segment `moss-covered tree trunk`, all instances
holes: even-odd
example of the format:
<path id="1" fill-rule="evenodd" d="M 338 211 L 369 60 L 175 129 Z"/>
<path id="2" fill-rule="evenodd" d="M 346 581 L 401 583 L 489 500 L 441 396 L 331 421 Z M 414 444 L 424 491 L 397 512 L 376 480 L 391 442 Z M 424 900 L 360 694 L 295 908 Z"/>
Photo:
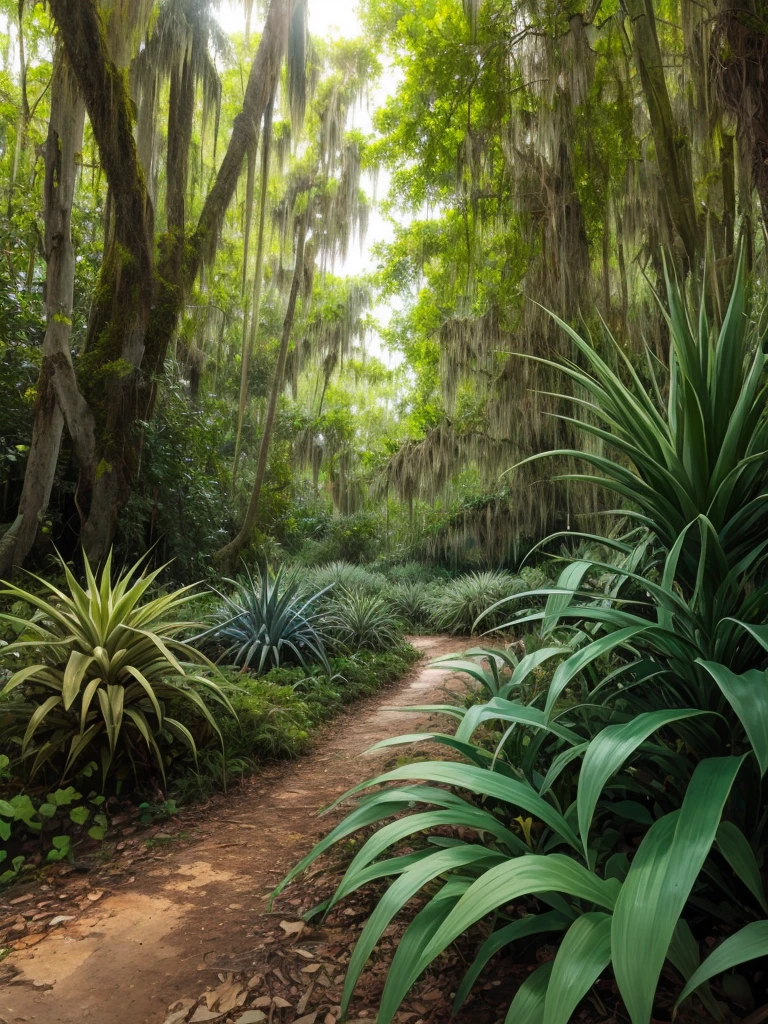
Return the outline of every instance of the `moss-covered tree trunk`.
<path id="1" fill-rule="evenodd" d="M 47 262 L 46 297 L 46 332 L 43 345 L 42 365 L 38 382 L 31 444 L 16 523 L 0 543 L 0 576 L 9 576 L 14 566 L 23 564 L 34 542 L 51 496 L 65 420 L 78 435 L 81 456 L 87 459 L 93 448 L 93 427 L 76 383 L 70 348 L 75 270 L 75 257 L 71 233 L 71 219 L 77 174 L 77 155 L 82 149 L 85 105 L 62 57 L 59 53 L 55 60 L 51 96 L 51 109 L 45 153 L 44 224 L 44 254 Z"/>
<path id="2" fill-rule="evenodd" d="M 127 82 L 113 60 L 96 0 L 50 0 L 50 6 L 69 62 L 85 102 L 110 189 L 111 211 L 104 261 L 78 377 L 96 431 L 94 456 L 79 463 L 78 501 L 82 519 L 81 540 L 92 562 L 103 558 L 114 536 L 118 511 L 128 498 L 135 467 L 135 423 L 151 414 L 155 393 L 152 383 L 162 368 L 187 295 L 202 265 L 215 251 L 226 212 L 232 199 L 249 147 L 255 143 L 264 113 L 275 92 L 286 47 L 292 0 L 272 0 L 249 79 L 241 112 L 235 120 L 229 144 L 196 229 L 189 238 L 184 235 L 184 198 L 193 106 L 191 78 L 182 67 L 173 88 L 180 108 L 171 111 L 173 153 L 169 152 L 169 230 L 163 241 L 159 271 L 154 268 L 153 216 L 133 134 L 133 118 Z M 72 434 L 77 449 L 79 437 Z"/>

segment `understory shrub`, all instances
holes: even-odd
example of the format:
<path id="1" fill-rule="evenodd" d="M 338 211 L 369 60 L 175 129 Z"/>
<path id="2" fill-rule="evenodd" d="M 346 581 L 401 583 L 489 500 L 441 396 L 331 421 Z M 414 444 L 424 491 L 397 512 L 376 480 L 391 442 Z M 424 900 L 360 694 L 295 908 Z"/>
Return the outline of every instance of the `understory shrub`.
<path id="1" fill-rule="evenodd" d="M 489 613 L 488 609 L 504 599 L 525 589 L 525 585 L 521 580 L 505 570 L 474 572 L 455 578 L 436 591 L 432 606 L 432 623 L 437 631 L 458 634 L 469 635 L 475 632 L 475 624 L 481 614 L 486 613 L 482 625 L 482 631 L 489 631 L 500 625 L 507 617 L 504 610 Z"/>
<path id="2" fill-rule="evenodd" d="M 187 747 L 194 759 L 198 752 L 191 731 L 171 710 L 186 706 L 189 718 L 202 718 L 213 734 L 220 734 L 214 710 L 231 713 L 231 707 L 209 660 L 181 637 L 202 624 L 181 619 L 180 614 L 199 595 L 191 586 L 147 599 L 162 569 L 140 575 L 141 562 L 120 573 L 112 583 L 110 554 L 98 581 L 84 556 L 85 589 L 80 585 L 66 564 L 61 562 L 65 583 L 61 588 L 35 576 L 36 592 L 7 583 L 0 595 L 35 613 L 5 612 L 0 617 L 18 631 L 18 639 L 0 651 L 1 663 L 16 669 L 4 685 L 0 719 L 0 739 L 31 780 L 43 770 L 64 781 L 86 762 L 98 759 L 104 786 L 109 775 L 118 772 L 140 778 L 151 771 L 152 761 L 164 779 L 166 750 L 176 742 Z"/>
<path id="3" fill-rule="evenodd" d="M 324 595 L 324 590 L 307 594 L 296 573 L 287 574 L 281 566 L 273 577 L 268 569 L 254 577 L 249 572 L 235 580 L 224 580 L 233 588 L 230 594 L 219 593 L 221 605 L 216 614 L 214 626 L 198 639 L 215 646 L 220 662 L 261 673 L 289 662 L 306 666 L 316 661 L 327 668 L 327 660 L 317 605 Z"/>
<path id="4" fill-rule="evenodd" d="M 328 591 L 328 599 L 333 600 L 342 592 L 369 594 L 379 594 L 386 586 L 386 579 L 383 575 L 373 572 L 362 566 L 338 560 L 317 567 L 309 572 L 306 585 L 317 591 Z"/>
<path id="5" fill-rule="evenodd" d="M 387 603 L 399 619 L 405 624 L 406 628 L 412 631 L 423 629 L 432 623 L 432 602 L 434 595 L 434 588 L 419 582 L 407 582 L 388 587 L 385 593 Z"/>
<path id="6" fill-rule="evenodd" d="M 334 640 L 335 647 L 339 650 L 357 651 L 361 650 L 384 651 L 402 641 L 403 624 L 383 596 L 352 591 L 340 593 L 329 607 L 324 619 L 325 628 Z"/>
<path id="7" fill-rule="evenodd" d="M 380 826 L 356 851 L 329 907 L 376 878 L 392 881 L 363 928 L 348 968 L 340 1014 L 345 1015 L 365 963 L 395 915 L 420 893 L 424 901 L 399 942 L 383 990 L 377 1022 L 389 1024 L 414 981 L 457 938 L 484 921 L 479 950 L 456 988 L 456 1010 L 497 951 L 533 940 L 556 945 L 556 956 L 534 966 L 513 997 L 506 1019 L 511 1024 L 566 1024 L 599 977 L 610 970 L 621 1004 L 614 1016 L 650 1024 L 661 983 L 672 1014 L 694 997 L 697 1019 L 739 1016 L 765 1001 L 768 913 L 764 876 L 768 843 L 768 541 L 765 537 L 768 496 L 767 340 L 745 313 L 745 282 L 740 264 L 727 311 L 716 329 L 707 311 L 718 306 L 704 295 L 695 310 L 668 281 L 669 370 L 649 356 L 648 378 L 640 378 L 617 341 L 605 338 L 605 357 L 563 323 L 580 357 L 563 367 L 589 402 L 593 422 L 572 421 L 591 438 L 590 450 L 557 453 L 594 467 L 594 482 L 619 496 L 629 528 L 623 536 L 600 538 L 617 556 L 613 562 L 583 557 L 565 564 L 555 585 L 534 595 L 543 607 L 528 610 L 530 595 L 522 593 L 517 617 L 503 594 L 487 617 L 510 611 L 506 626 L 516 632 L 537 628 L 543 645 L 519 658 L 507 652 L 469 651 L 462 666 L 494 694 L 483 703 L 450 709 L 456 734 L 431 736 L 449 749 L 450 758 L 403 765 L 355 787 L 341 799 L 359 796 L 359 803 L 289 875 L 287 882 L 334 844 L 374 825 Z M 537 685 L 543 665 L 557 666 Z M 413 735 L 386 742 L 411 744 Z"/>

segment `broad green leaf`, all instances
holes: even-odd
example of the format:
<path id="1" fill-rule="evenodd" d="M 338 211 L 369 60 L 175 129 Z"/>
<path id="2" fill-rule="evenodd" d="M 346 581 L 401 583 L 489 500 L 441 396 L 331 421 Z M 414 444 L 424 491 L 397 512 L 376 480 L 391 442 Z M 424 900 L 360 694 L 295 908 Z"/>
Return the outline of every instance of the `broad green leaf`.
<path id="1" fill-rule="evenodd" d="M 532 972 L 519 988 L 508 1010 L 505 1020 L 505 1024 L 543 1024 L 545 998 L 554 962 L 550 961 L 541 965 Z"/>
<path id="2" fill-rule="evenodd" d="M 754 669 L 738 675 L 723 665 L 697 658 L 697 662 L 710 674 L 733 709 L 744 729 L 756 756 L 762 777 L 768 772 L 768 677 L 765 671 Z"/>
<path id="3" fill-rule="evenodd" d="M 585 854 L 588 848 L 588 839 L 595 808 L 605 785 L 609 778 L 620 769 L 629 756 L 656 731 L 675 722 L 698 716 L 704 712 L 688 709 L 642 713 L 628 723 L 606 727 L 590 742 L 585 754 L 579 778 L 577 801 L 579 829 Z"/>
<path id="4" fill-rule="evenodd" d="M 488 914 L 524 895 L 553 892 L 566 894 L 595 904 L 609 910 L 613 909 L 620 886 L 615 880 L 602 880 L 569 856 L 558 854 L 541 855 L 532 854 L 502 863 L 488 870 L 471 886 L 422 954 L 421 969 L 425 968 L 435 957 L 461 934 Z"/>
<path id="5" fill-rule="evenodd" d="M 495 797 L 524 810 L 538 818 L 555 831 L 561 838 L 575 849 L 579 849 L 579 842 L 573 830 L 562 814 L 538 794 L 529 783 L 509 778 L 476 766 L 447 762 L 421 762 L 402 766 L 355 787 L 337 800 L 332 806 L 364 789 L 392 781 L 409 780 L 419 780 L 463 788 L 480 795 Z"/>
<path id="6" fill-rule="evenodd" d="M 534 935 L 564 931 L 570 923 L 570 918 L 557 911 L 552 911 L 540 914 L 528 914 L 494 931 L 484 942 L 462 980 L 454 1000 L 453 1009 L 454 1015 L 464 1003 L 472 987 L 486 965 L 497 952 L 514 942 Z"/>
<path id="7" fill-rule="evenodd" d="M 380 899 L 370 916 L 353 951 L 347 972 L 341 1003 L 342 1017 L 346 1014 L 355 987 L 365 964 L 388 924 L 426 884 L 448 872 L 482 862 L 492 863 L 501 857 L 479 846 L 464 845 L 438 851 L 409 868 L 394 882 Z M 420 967 L 416 976 L 424 969 L 425 964 Z"/>
<path id="8" fill-rule="evenodd" d="M 418 961 L 418 955 L 448 914 L 469 883 L 470 879 L 457 879 L 448 882 L 441 889 L 416 916 L 406 930 L 399 942 L 387 976 L 378 1011 L 377 1024 L 389 1024 L 406 995 L 419 975 L 414 966 Z"/>
<path id="9" fill-rule="evenodd" d="M 766 899 L 759 866 L 752 848 L 741 830 L 731 822 L 722 821 L 718 829 L 715 840 L 715 845 L 744 885 L 751 891 L 764 910 L 768 913 L 768 903 Z"/>
<path id="10" fill-rule="evenodd" d="M 617 900 L 613 916 L 611 937 L 613 967 L 618 986 L 633 1024 L 649 1024 L 659 977 L 678 921 L 715 838 L 725 804 L 744 757 L 709 758 L 699 763 L 691 779 L 680 810 L 672 812 L 657 820 L 647 833 L 639 847 Z"/>
<path id="11" fill-rule="evenodd" d="M 768 920 L 763 920 L 750 923 L 734 934 L 725 939 L 723 943 L 713 951 L 689 979 L 675 1005 L 675 1009 L 702 984 L 715 976 L 751 960 L 768 956 Z"/>
<path id="12" fill-rule="evenodd" d="M 568 1024 L 577 1005 L 586 994 L 609 963 L 611 958 L 611 917 L 603 912 L 584 913 L 571 925 L 560 945 L 556 955 L 545 999 L 543 1024 Z"/>

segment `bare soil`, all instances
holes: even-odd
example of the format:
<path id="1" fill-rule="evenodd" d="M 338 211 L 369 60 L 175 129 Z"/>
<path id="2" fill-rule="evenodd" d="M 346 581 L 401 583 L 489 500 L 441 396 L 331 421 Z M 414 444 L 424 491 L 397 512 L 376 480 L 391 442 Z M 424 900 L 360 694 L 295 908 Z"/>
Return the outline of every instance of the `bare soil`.
<path id="1" fill-rule="evenodd" d="M 126 829 L 111 862 L 67 874 L 49 874 L 10 893 L 0 908 L 0 924 L 10 928 L 12 953 L 0 965 L 0 1022 L 60 1024 L 179 1024 L 183 1021 L 266 1021 L 335 1024 L 344 962 L 372 903 L 351 907 L 315 931 L 297 924 L 302 913 L 331 889 L 321 874 L 290 888 L 272 912 L 265 901 L 275 884 L 329 827 L 329 818 L 318 819 L 317 812 L 345 790 L 398 757 L 396 749 L 366 755 L 367 748 L 380 739 L 428 726 L 427 714 L 402 715 L 396 707 L 445 702 L 446 688 L 461 691 L 466 684 L 446 671 L 428 670 L 426 659 L 461 648 L 461 641 L 441 636 L 413 640 L 424 656 L 406 677 L 367 702 L 358 704 L 326 730 L 312 753 L 295 762 L 276 766 L 167 824 L 144 832 Z M 449 1021 L 448 995 L 427 978 L 413 1008 L 403 1011 L 402 1021 Z M 373 964 L 351 1016 L 372 1022 L 385 964 Z M 388 929 L 392 946 L 398 936 Z"/>

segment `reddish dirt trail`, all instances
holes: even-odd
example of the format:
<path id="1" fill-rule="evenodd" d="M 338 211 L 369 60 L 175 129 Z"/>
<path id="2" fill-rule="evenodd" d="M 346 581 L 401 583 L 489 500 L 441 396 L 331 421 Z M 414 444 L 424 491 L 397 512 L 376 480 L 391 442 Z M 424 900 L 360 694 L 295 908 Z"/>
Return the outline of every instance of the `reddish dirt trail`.
<path id="1" fill-rule="evenodd" d="M 313 753 L 293 763 L 281 765 L 244 783 L 228 796 L 215 798 L 202 813 L 181 816 L 188 836 L 180 844 L 155 840 L 152 853 L 131 871 L 130 850 L 122 873 L 112 870 L 106 884 L 76 877 L 51 894 L 69 920 L 47 932 L 36 945 L 16 950 L 3 963 L 7 979 L 0 989 L 0 1023 L 91 1024 L 162 1024 L 174 999 L 198 996 L 208 985 L 218 986 L 217 972 L 246 972 L 253 966 L 258 937 L 281 920 L 267 913 L 265 897 L 293 863 L 328 829 L 328 820 L 317 820 L 316 811 L 394 756 L 392 750 L 360 757 L 375 741 L 427 725 L 427 715 L 401 715 L 394 708 L 445 701 L 445 687 L 460 689 L 465 685 L 447 672 L 426 669 L 426 659 L 461 648 L 461 640 L 432 636 L 413 641 L 425 656 L 404 679 L 365 703 L 358 704 L 329 728 Z M 75 909 L 67 904 L 67 886 L 79 888 Z M 273 1019 L 293 1021 L 300 1015 L 286 1011 Z"/>

